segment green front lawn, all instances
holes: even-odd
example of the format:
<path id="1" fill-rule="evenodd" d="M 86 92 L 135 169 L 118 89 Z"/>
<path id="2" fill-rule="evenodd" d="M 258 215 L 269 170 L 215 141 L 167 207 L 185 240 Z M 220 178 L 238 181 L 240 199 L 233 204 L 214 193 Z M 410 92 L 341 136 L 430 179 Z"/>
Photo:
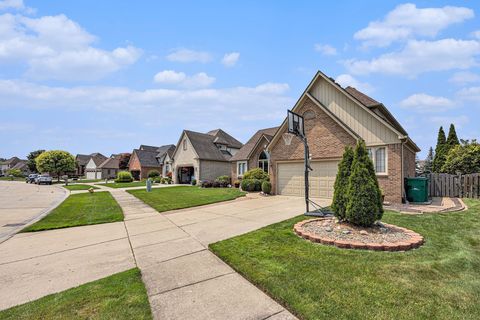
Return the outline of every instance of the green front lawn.
<path id="1" fill-rule="evenodd" d="M 101 183 L 97 184 L 100 185 L 112 188 L 124 188 L 135 187 L 146 186 L 146 181 L 134 181 L 132 182 L 127 182 L 119 183 L 113 182 L 115 183 L 110 183 L 104 184 L 106 183 L 99 184 Z"/>
<path id="2" fill-rule="evenodd" d="M 236 188 L 203 188 L 187 186 L 175 186 L 177 187 L 160 188 L 152 189 L 151 193 L 144 190 L 131 190 L 127 191 L 155 209 L 159 212 L 198 206 L 224 201 L 232 200 L 245 195 L 245 193 Z"/>
<path id="3" fill-rule="evenodd" d="M 141 278 L 140 270 L 136 268 L 120 273 L 61 292 L 49 295 L 34 301 L 23 304 L 0 312 L 0 319 L 34 319 L 122 319 L 128 320 L 133 319 L 152 319 L 150 307 L 146 291 Z"/>
<path id="4" fill-rule="evenodd" d="M 118 204 L 109 192 L 96 192 L 94 193 L 83 193 L 70 195 L 66 200 L 41 220 L 22 230 L 22 232 L 26 232 L 37 231 L 69 227 L 123 221 L 124 218 L 122 210 Z"/>
<path id="5" fill-rule="evenodd" d="M 80 179 L 76 181 L 79 183 L 91 183 L 98 182 L 102 181 L 102 179 Z"/>
<path id="6" fill-rule="evenodd" d="M 99 188 L 94 186 L 83 184 L 70 184 L 67 186 L 64 185 L 63 187 L 71 191 L 82 190 L 89 190 L 91 188 L 95 189 L 99 189 Z"/>
<path id="7" fill-rule="evenodd" d="M 21 181 L 25 182 L 25 177 L 7 177 L 3 176 L 5 177 L 0 177 L 0 181 Z"/>
<path id="8" fill-rule="evenodd" d="M 480 319 L 480 201 L 466 201 L 470 209 L 464 212 L 439 214 L 407 215 L 386 211 L 383 221 L 411 229 L 424 235 L 426 242 L 421 248 L 402 253 L 339 249 L 335 247 L 311 243 L 296 236 L 292 230 L 294 223 L 307 218 L 302 216 L 269 226 L 253 232 L 210 245 L 212 251 L 255 284 L 302 319 Z"/>

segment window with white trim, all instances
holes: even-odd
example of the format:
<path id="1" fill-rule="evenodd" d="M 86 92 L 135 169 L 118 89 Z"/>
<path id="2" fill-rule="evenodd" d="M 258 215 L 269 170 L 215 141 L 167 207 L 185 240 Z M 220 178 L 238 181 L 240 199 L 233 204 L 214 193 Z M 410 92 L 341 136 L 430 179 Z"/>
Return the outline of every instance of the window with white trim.
<path id="1" fill-rule="evenodd" d="M 247 167 L 247 162 L 245 161 L 240 161 L 242 162 L 237 162 L 237 175 L 239 176 L 243 176 L 246 171 L 248 170 Z"/>
<path id="2" fill-rule="evenodd" d="M 367 148 L 368 153 L 374 165 L 375 172 L 378 174 L 387 174 L 387 156 L 386 151 L 387 153 L 386 147 L 370 147 L 372 148 Z"/>
<path id="3" fill-rule="evenodd" d="M 264 172 L 268 173 L 269 162 L 268 155 L 266 152 L 267 151 L 262 151 L 262 152 L 259 157 L 259 161 L 258 164 L 259 168 L 261 168 Z"/>

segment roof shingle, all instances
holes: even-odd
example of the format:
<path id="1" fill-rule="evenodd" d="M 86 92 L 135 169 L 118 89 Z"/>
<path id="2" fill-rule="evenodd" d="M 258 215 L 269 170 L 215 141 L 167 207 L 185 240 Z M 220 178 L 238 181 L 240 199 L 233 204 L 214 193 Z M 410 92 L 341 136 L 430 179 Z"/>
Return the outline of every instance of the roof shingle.
<path id="1" fill-rule="evenodd" d="M 264 136 L 270 141 L 271 139 L 275 134 L 279 127 L 272 127 L 274 128 L 269 128 L 258 130 L 248 141 L 229 161 L 233 161 L 248 160 L 252 151 L 260 139 Z"/>

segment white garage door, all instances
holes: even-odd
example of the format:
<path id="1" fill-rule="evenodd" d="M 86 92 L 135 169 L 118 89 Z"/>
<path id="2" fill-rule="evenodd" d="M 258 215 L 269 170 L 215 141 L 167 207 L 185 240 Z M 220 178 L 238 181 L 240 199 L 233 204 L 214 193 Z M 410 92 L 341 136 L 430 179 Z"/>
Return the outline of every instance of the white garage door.
<path id="1" fill-rule="evenodd" d="M 339 161 L 315 161 L 311 162 L 312 170 L 309 175 L 310 197 L 315 198 L 332 198 L 333 196 L 334 185 Z M 304 196 L 304 162 L 296 162 L 294 163 L 278 163 L 278 193 L 282 195 L 297 196 Z"/>
<path id="2" fill-rule="evenodd" d="M 97 175 L 98 177 L 99 175 L 100 174 L 93 171 L 87 171 L 86 174 L 86 179 L 97 179 Z"/>

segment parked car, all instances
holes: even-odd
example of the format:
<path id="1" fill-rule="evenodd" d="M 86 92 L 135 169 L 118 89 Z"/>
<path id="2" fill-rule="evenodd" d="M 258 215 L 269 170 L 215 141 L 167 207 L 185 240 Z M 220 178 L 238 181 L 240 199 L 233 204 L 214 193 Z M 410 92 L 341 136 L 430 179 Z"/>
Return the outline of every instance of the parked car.
<path id="1" fill-rule="evenodd" d="M 35 179 L 40 175 L 38 174 L 30 174 L 25 178 L 27 184 L 28 183 L 35 183 Z"/>
<path id="2" fill-rule="evenodd" d="M 52 183 L 52 177 L 51 177 L 48 175 L 38 175 L 35 179 L 35 183 L 39 185 L 42 184 L 46 184 L 51 185 Z"/>

